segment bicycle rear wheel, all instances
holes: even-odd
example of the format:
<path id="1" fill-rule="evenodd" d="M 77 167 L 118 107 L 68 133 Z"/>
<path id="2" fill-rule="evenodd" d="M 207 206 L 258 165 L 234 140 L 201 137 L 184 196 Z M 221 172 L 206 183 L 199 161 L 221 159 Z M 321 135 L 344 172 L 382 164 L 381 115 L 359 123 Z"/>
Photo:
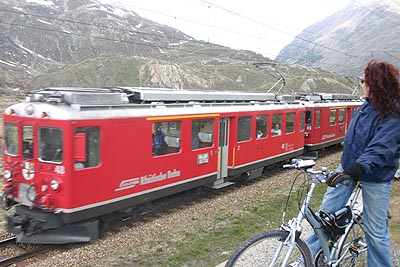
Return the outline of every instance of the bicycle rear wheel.
<path id="1" fill-rule="evenodd" d="M 281 266 L 282 263 L 288 251 L 289 245 L 285 242 L 289 233 L 286 231 L 278 230 L 276 231 L 270 231 L 262 233 L 248 239 L 237 248 L 231 256 L 225 266 L 226 267 L 249 267 L 272 266 Z M 312 267 L 312 255 L 305 241 L 299 238 L 295 247 L 288 261 L 287 266 L 300 260 L 302 261 L 305 267 Z M 275 264 L 272 264 L 272 260 L 276 254 L 277 255 Z"/>
<path id="2" fill-rule="evenodd" d="M 367 249 L 365 233 L 363 227 L 362 213 L 356 216 L 357 222 L 353 224 L 352 228 L 350 230 L 346 235 L 343 243 L 339 245 L 339 253 L 338 258 L 344 255 L 344 259 L 340 262 L 339 267 L 363 267 L 367 265 Z"/>

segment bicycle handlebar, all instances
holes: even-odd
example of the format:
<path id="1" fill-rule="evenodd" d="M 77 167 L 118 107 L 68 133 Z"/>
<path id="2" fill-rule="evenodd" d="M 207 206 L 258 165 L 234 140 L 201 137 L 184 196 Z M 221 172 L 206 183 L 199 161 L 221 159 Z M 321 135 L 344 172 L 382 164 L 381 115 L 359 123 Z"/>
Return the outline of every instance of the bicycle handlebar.
<path id="1" fill-rule="evenodd" d="M 315 162 L 316 161 L 312 160 L 293 159 L 291 164 L 287 164 L 283 165 L 283 168 L 292 169 L 302 169 L 307 170 L 311 168 L 315 165 Z M 320 171 L 307 171 L 310 173 L 314 173 L 318 181 L 322 183 L 326 183 L 327 179 L 327 178 L 330 174 L 327 169 L 326 167 L 322 167 Z M 340 183 L 348 187 L 350 185 L 350 181 L 346 180 Z"/>
<path id="2" fill-rule="evenodd" d="M 312 167 L 315 165 L 315 161 L 313 160 L 307 160 L 297 159 L 293 159 L 291 164 L 287 164 L 283 165 L 283 168 L 294 169 L 307 169 Z"/>

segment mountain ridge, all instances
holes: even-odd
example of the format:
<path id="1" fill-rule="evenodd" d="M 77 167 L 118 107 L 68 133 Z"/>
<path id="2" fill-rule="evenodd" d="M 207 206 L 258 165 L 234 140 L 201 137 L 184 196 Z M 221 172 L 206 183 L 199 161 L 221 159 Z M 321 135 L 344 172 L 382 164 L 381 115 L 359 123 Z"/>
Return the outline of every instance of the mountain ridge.
<path id="1" fill-rule="evenodd" d="M 306 28 L 293 42 L 282 49 L 276 59 L 278 62 L 292 64 L 299 64 L 312 67 L 321 67 L 345 75 L 361 76 L 363 69 L 367 62 L 373 59 L 386 60 L 399 65 L 400 57 L 399 50 L 400 36 L 395 33 L 400 33 L 400 3 L 392 0 L 383 0 L 378 4 L 373 2 L 361 4 L 358 0 L 351 2 L 348 7 Z M 397 51 L 398 54 L 390 54 L 390 51 Z M 309 40 L 309 42 L 302 41 Z"/>
<path id="2" fill-rule="evenodd" d="M 196 40 L 190 36 L 177 30 L 141 17 L 134 11 L 124 10 L 122 6 L 103 4 L 95 0 L 44 0 L 48 5 L 40 5 L 30 1 L 0 0 L 0 11 L 3 15 L 0 24 L 0 51 L 2 56 L 0 60 L 0 87 L 21 88 L 30 90 L 46 86 L 78 86 L 82 87 L 103 86 L 134 86 L 255 91 L 267 91 L 276 84 L 275 90 L 285 83 L 284 87 L 280 93 L 290 93 L 294 91 L 312 91 L 352 93 L 359 83 L 353 75 L 339 75 L 335 73 L 336 69 L 326 70 L 321 69 L 324 65 L 305 66 L 295 65 L 291 61 L 279 63 L 254 52 L 243 50 L 235 50 L 218 45 Z M 316 63 L 315 57 L 324 57 L 317 53 L 311 56 Z M 316 30 L 324 27 L 315 23 Z M 263 67 L 256 67 L 260 62 Z"/>

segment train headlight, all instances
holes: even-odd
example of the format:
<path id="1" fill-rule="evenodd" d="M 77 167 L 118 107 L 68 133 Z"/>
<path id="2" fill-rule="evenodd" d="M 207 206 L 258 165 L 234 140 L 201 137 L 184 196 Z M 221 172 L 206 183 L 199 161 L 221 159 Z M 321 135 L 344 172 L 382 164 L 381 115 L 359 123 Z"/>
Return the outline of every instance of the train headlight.
<path id="1" fill-rule="evenodd" d="M 52 181 L 51 179 L 50 185 L 51 189 L 55 191 L 59 190 L 60 186 L 59 181 L 57 179 L 53 179 Z"/>
<path id="2" fill-rule="evenodd" d="M 4 170 L 3 174 L 6 180 L 6 181 L 11 182 L 12 180 L 12 174 L 10 170 Z"/>
<path id="3" fill-rule="evenodd" d="M 34 112 L 34 108 L 32 104 L 28 104 L 25 108 L 25 113 L 28 115 L 32 115 Z"/>

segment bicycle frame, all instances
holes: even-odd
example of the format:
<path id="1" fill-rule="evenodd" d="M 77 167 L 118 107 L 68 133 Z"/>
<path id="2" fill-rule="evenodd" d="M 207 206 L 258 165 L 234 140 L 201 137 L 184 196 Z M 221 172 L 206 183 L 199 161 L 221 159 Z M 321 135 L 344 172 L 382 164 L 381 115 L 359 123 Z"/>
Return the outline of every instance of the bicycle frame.
<path id="1" fill-rule="evenodd" d="M 365 233 L 365 230 L 364 225 L 360 223 L 360 219 L 362 212 L 362 211 L 358 213 L 354 213 L 354 208 L 357 203 L 357 201 L 362 189 L 360 184 L 358 184 L 355 192 L 353 197 L 350 201 L 349 205 L 354 214 L 353 218 L 351 222 L 345 229 L 345 233 L 336 241 L 334 245 L 331 254 L 331 255 L 335 256 L 330 258 L 334 261 L 331 262 L 329 259 L 328 263 L 335 267 L 339 264 L 340 264 L 343 259 L 349 258 L 345 256 L 350 248 L 350 247 L 346 248 L 346 252 L 341 254 L 343 255 L 339 258 L 339 254 L 340 252 L 338 248 L 342 247 L 343 243 L 345 242 L 345 238 L 347 235 L 351 230 L 355 224 L 358 224 L 362 229 Z M 368 250 L 365 248 L 360 251 L 362 253 Z"/>
<path id="2" fill-rule="evenodd" d="M 302 232 L 302 223 L 304 216 L 313 228 L 318 234 L 318 238 L 323 237 L 327 240 L 328 239 L 327 235 L 323 232 L 321 224 L 317 220 L 312 213 L 312 211 L 309 207 L 310 203 L 316 187 L 319 182 L 323 179 L 325 179 L 325 176 L 320 176 L 318 179 L 318 174 L 322 174 L 322 171 L 316 171 L 310 168 L 305 168 L 301 170 L 306 173 L 311 179 L 312 183 L 300 210 L 296 218 L 291 219 L 286 226 L 282 225 L 283 229 L 289 232 L 288 239 L 283 243 L 282 243 L 280 248 L 278 248 L 274 258 L 272 261 L 271 266 L 275 265 L 276 260 L 280 253 L 281 248 L 284 244 L 289 243 L 289 249 L 281 266 L 287 266 L 290 257 L 296 245 L 296 243 Z M 329 250 L 327 243 L 326 248 Z"/>
<path id="3" fill-rule="evenodd" d="M 328 265 L 334 267 L 338 266 L 343 260 L 348 258 L 347 253 L 350 247 L 346 248 L 346 253 L 343 253 L 339 259 L 340 249 L 345 241 L 347 235 L 352 229 L 354 225 L 358 223 L 361 213 L 355 213 L 351 221 L 346 227 L 344 232 L 337 241 L 330 243 L 328 235 L 326 234 L 322 225 L 314 211 L 309 206 L 317 184 L 321 182 L 326 178 L 326 172 L 314 170 L 311 168 L 305 168 L 301 171 L 306 174 L 311 180 L 311 185 L 309 190 L 298 214 L 297 217 L 290 220 L 287 225 L 282 225 L 282 229 L 289 232 L 287 239 L 281 245 L 276 252 L 274 259 L 271 264 L 272 267 L 281 251 L 281 247 L 285 244 L 289 244 L 289 249 L 281 266 L 287 266 L 291 254 L 296 245 L 296 243 L 302 232 L 302 222 L 305 218 L 314 230 L 317 237 L 319 239 L 323 254 Z M 361 186 L 359 183 L 355 192 L 349 203 L 349 206 L 353 212 L 355 206 L 361 192 Z M 361 228 L 365 231 L 364 226 L 359 224 Z M 367 247 L 360 251 L 363 252 L 367 250 Z"/>
<path id="4" fill-rule="evenodd" d="M 327 261 L 328 266 L 336 267 L 344 259 L 346 259 L 344 252 L 339 259 L 339 248 L 341 248 L 344 242 L 347 235 L 351 230 L 355 224 L 359 222 L 359 214 L 354 214 L 354 215 L 350 223 L 346 226 L 345 231 L 336 242 L 331 243 L 331 249 L 330 246 L 329 239 L 326 233 L 324 232 L 322 224 L 317 220 L 314 213 L 310 207 L 305 212 L 305 216 L 307 220 L 315 232 L 320 243 L 323 254 Z M 355 192 L 352 198 L 349 203 L 349 206 L 353 212 L 359 196 L 361 192 L 361 184 L 358 184 Z M 311 187 L 316 187 L 316 183 L 314 181 Z M 363 224 L 359 224 L 361 228 L 365 231 Z M 361 252 L 368 250 L 365 247 Z M 347 248 L 346 252 L 350 249 L 351 248 Z M 306 203 L 307 199 L 303 202 Z"/>

